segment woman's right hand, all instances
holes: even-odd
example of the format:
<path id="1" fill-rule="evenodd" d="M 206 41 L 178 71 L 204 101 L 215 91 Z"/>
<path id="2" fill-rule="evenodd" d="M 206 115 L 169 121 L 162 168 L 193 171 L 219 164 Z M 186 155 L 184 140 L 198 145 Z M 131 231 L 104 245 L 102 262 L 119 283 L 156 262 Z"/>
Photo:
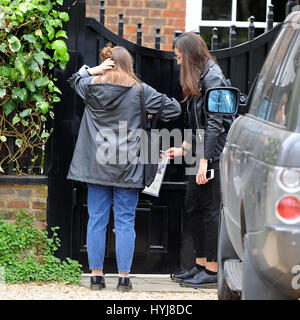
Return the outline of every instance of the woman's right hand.
<path id="1" fill-rule="evenodd" d="M 167 150 L 166 149 L 165 155 L 169 157 L 170 159 L 174 159 L 176 157 L 183 156 L 184 154 L 183 148 L 181 147 L 179 148 L 173 147 L 171 148 Z"/>
<path id="2" fill-rule="evenodd" d="M 104 62 L 99 65 L 95 67 L 91 68 L 88 69 L 89 73 L 94 76 L 102 74 L 106 71 L 111 69 L 115 67 L 115 64 L 113 60 L 109 58 L 104 61 Z"/>

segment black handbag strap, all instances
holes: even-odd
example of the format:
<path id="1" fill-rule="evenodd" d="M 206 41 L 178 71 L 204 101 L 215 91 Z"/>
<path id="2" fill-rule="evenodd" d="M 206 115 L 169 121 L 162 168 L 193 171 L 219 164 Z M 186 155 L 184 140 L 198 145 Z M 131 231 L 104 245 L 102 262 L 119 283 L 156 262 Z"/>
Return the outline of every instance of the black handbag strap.
<path id="1" fill-rule="evenodd" d="M 140 102 L 141 106 L 142 124 L 142 129 L 146 130 L 147 126 L 146 125 L 146 116 L 145 101 L 144 90 L 143 85 L 141 85 Z M 155 115 L 155 119 L 154 117 L 152 128 L 155 129 L 157 125 L 159 119 L 162 113 L 163 108 L 165 105 L 166 99 L 166 95 L 164 94 L 162 94 L 162 99 L 160 107 L 158 111 Z"/>
<path id="2" fill-rule="evenodd" d="M 142 120 L 141 121 L 142 129 L 146 130 L 146 117 L 145 104 L 144 89 L 142 85 L 141 86 L 140 98 L 141 112 L 141 116 Z"/>

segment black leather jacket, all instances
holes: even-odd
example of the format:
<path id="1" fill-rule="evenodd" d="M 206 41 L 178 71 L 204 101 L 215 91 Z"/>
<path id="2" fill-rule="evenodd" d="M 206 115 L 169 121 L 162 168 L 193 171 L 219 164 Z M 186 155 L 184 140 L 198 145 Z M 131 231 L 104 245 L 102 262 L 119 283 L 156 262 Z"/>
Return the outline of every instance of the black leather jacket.
<path id="1" fill-rule="evenodd" d="M 206 65 L 203 74 L 199 80 L 199 84 L 201 95 L 199 96 L 192 96 L 187 101 L 187 109 L 189 120 L 189 127 L 194 130 L 192 139 L 193 145 L 193 156 L 196 156 L 195 149 L 196 151 L 196 129 L 198 128 L 194 110 L 196 111 L 198 118 L 199 129 L 204 129 L 204 158 L 209 160 L 210 167 L 213 167 L 212 164 L 219 160 L 225 144 L 228 131 L 233 120 L 231 116 L 226 116 L 206 113 L 204 107 L 204 99 L 206 90 L 213 87 L 218 87 L 225 86 L 224 79 L 225 79 L 219 66 L 213 61 L 209 60 Z M 193 106 L 195 103 L 195 109 Z"/>

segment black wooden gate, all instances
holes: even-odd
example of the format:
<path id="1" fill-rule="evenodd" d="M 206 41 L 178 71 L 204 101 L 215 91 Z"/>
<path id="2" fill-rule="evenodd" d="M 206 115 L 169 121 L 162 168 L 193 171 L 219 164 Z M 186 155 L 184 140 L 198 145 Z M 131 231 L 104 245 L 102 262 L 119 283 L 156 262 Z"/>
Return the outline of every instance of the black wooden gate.
<path id="1" fill-rule="evenodd" d="M 161 92 L 165 93 L 170 97 L 174 97 L 180 101 L 182 97 L 179 81 L 179 69 L 172 52 L 150 49 L 127 41 L 106 29 L 102 24 L 91 18 L 85 18 L 85 1 L 65 0 L 64 10 L 69 12 L 70 20 L 67 26 L 68 42 L 70 60 L 65 71 L 56 70 L 58 85 L 63 93 L 62 101 L 55 106 L 54 133 L 52 139 L 52 164 L 48 173 L 49 181 L 49 192 L 47 217 L 48 227 L 55 226 L 60 226 L 59 236 L 62 241 L 62 245 L 58 255 L 62 258 L 69 256 L 77 260 L 84 265 L 84 271 L 88 271 L 86 245 L 86 226 L 88 217 L 87 208 L 87 185 L 66 180 L 68 169 L 73 153 L 84 106 L 82 100 L 67 86 L 66 79 L 84 64 L 93 66 L 99 63 L 101 50 L 108 42 L 126 47 L 134 57 L 136 73 L 141 79 Z M 187 267 L 191 262 L 193 255 L 189 238 L 182 231 L 186 228 L 184 212 L 184 197 L 185 189 L 183 166 L 171 164 L 167 170 L 160 198 L 155 198 L 141 194 L 136 213 L 136 247 L 132 270 L 133 273 L 169 273 L 180 267 Z M 277 27 L 250 42 L 233 48 L 212 51 L 224 72 L 231 80 L 233 85 L 247 93 L 256 75 L 259 71 L 272 42 L 278 30 Z M 110 218 L 107 236 L 106 258 L 104 266 L 105 272 L 116 272 L 113 222 Z M 185 115 L 185 106 L 183 105 L 183 114 L 178 120 L 166 125 L 161 123 L 161 128 L 171 129 L 184 127 Z"/>

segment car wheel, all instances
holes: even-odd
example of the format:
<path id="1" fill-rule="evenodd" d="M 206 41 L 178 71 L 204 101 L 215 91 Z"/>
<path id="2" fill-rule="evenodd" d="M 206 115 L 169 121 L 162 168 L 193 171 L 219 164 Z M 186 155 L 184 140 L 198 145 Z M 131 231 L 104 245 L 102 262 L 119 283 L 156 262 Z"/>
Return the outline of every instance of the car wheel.
<path id="1" fill-rule="evenodd" d="M 223 210 L 221 210 L 219 218 L 218 253 L 218 296 L 219 300 L 239 300 L 240 298 L 239 294 L 233 291 L 228 287 L 223 268 L 225 260 L 230 259 L 237 259 L 237 256 L 231 244 L 231 242 L 228 236 Z"/>
<path id="2" fill-rule="evenodd" d="M 251 257 L 250 249 L 249 248 L 247 238 L 247 234 L 244 239 L 245 246 L 243 264 L 243 268 L 242 291 L 242 300 L 288 300 L 289 298 L 273 288 L 260 278 L 253 264 Z"/>

